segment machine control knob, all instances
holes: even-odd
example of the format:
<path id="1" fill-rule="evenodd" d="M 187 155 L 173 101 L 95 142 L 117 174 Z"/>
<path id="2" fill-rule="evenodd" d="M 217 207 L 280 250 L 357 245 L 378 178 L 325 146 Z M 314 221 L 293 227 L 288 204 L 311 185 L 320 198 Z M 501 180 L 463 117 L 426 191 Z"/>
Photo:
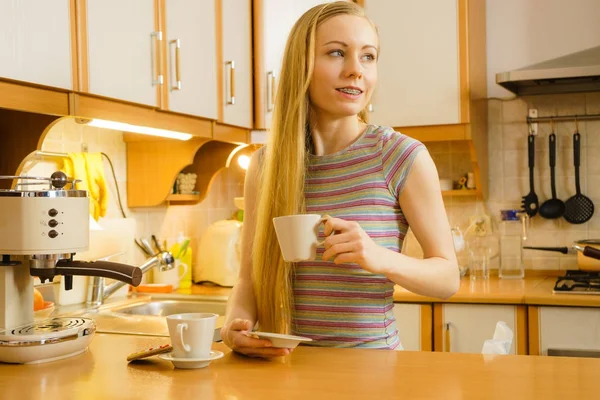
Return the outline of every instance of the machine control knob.
<path id="1" fill-rule="evenodd" d="M 59 223 L 55 219 L 51 219 L 50 221 L 49 219 L 48 225 L 52 228 L 56 227 Z"/>
<path id="2" fill-rule="evenodd" d="M 58 215 L 58 211 L 55 209 L 53 208 L 48 211 L 48 214 L 50 217 L 54 217 Z"/>
<path id="3" fill-rule="evenodd" d="M 51 238 L 55 238 L 60 234 L 55 230 L 51 230 L 48 232 L 48 236 Z"/>

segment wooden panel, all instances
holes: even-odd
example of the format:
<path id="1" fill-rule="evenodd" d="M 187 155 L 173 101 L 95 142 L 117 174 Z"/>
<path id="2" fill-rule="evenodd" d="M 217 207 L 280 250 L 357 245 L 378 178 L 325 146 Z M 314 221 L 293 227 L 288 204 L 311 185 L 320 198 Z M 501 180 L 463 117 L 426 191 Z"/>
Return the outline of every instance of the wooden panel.
<path id="1" fill-rule="evenodd" d="M 160 57 L 157 54 L 157 59 L 156 61 L 163 76 L 163 85 L 156 85 L 156 104 L 158 107 L 166 110 L 169 109 L 169 102 L 168 93 L 169 77 L 167 63 L 167 44 L 168 42 L 166 28 L 166 0 L 154 0 L 154 31 L 162 32 L 163 38 L 158 44 Z"/>
<path id="2" fill-rule="evenodd" d="M 78 27 L 77 22 L 77 0 L 69 0 L 69 14 L 70 26 L 71 60 L 71 76 L 72 82 L 71 89 L 74 91 L 80 91 L 79 80 L 79 69 L 78 62 L 79 64 L 78 45 L 77 33 Z"/>
<path id="3" fill-rule="evenodd" d="M 212 137 L 212 125 L 211 121 L 193 117 L 172 113 L 159 111 L 152 108 L 92 96 L 73 94 L 73 108 L 71 115 L 84 118 L 95 118 L 123 122 L 136 125 L 149 126 L 156 128 L 173 130 L 180 132 L 189 133 L 195 136 L 208 138 Z"/>
<path id="4" fill-rule="evenodd" d="M 255 129 L 266 129 L 266 103 L 265 99 L 266 93 L 266 77 L 265 54 L 266 47 L 264 43 L 265 39 L 265 30 L 263 24 L 265 18 L 264 13 L 264 0 L 253 0 L 253 30 L 254 90 L 254 125 Z M 222 120 L 221 116 L 219 119 Z"/>
<path id="5" fill-rule="evenodd" d="M 0 66 L 0 77 L 65 89 L 71 89 L 72 85 L 71 46 L 70 36 L 71 32 L 69 0 L 46 0 L 41 2 L 31 1 L 2 1 L 0 16 L 0 52 L 2 59 Z"/>
<path id="6" fill-rule="evenodd" d="M 394 129 L 397 131 L 414 138 L 423 142 L 436 141 L 443 141 L 464 140 L 468 139 L 467 134 L 467 126 L 460 124 L 452 124 L 450 125 L 413 126 L 411 127 L 395 127 Z"/>
<path id="7" fill-rule="evenodd" d="M 528 311 L 527 315 L 528 321 L 528 355 L 540 355 L 540 331 L 539 306 L 528 306 Z"/>
<path id="8" fill-rule="evenodd" d="M 41 148 L 42 141 L 47 131 L 60 117 L 31 113 L 0 109 L 0 136 L 2 139 L 2 144 L 0 147 L 0 175 L 14 175 L 19 171 L 22 160 L 30 153 Z M 7 180 L 0 180 L 0 189 L 9 189 L 13 181 Z"/>
<path id="9" fill-rule="evenodd" d="M 421 318 L 421 351 L 432 351 L 433 347 L 433 309 L 431 304 L 423 304 L 420 306 Z"/>
<path id="10" fill-rule="evenodd" d="M 0 81 L 0 108 L 43 114 L 61 116 L 69 115 L 69 109 L 68 94 L 64 92 L 29 86 L 6 81 Z"/>
<path id="11" fill-rule="evenodd" d="M 445 334 L 443 311 L 443 304 L 439 303 L 435 303 L 433 306 L 433 350 L 439 352 L 444 351 L 444 332 Z"/>
<path id="12" fill-rule="evenodd" d="M 75 89 L 76 91 L 87 92 L 89 91 L 89 75 L 88 52 L 87 11 L 87 0 L 74 0 L 76 5 L 76 45 L 77 49 L 76 53 L 77 61 L 77 70 L 78 89 Z"/>
<path id="13" fill-rule="evenodd" d="M 132 141 L 127 141 L 127 199 L 129 207 L 145 207 L 161 205 L 172 191 L 173 185 L 177 176 L 182 169 L 193 163 L 195 154 L 201 146 L 211 139 L 205 138 L 193 138 L 189 141 L 167 140 L 158 140 L 152 141 L 148 140 Z"/>
<path id="14" fill-rule="evenodd" d="M 215 66 L 217 74 L 217 117 L 218 121 L 223 121 L 223 108 L 224 97 L 223 93 L 224 81 L 224 75 L 222 66 L 223 64 L 223 34 L 222 27 L 223 23 L 222 10 L 222 0 L 215 0 L 215 9 L 216 53 L 216 66 Z M 255 35 L 257 29 L 262 29 L 261 27 L 255 26 Z M 254 66 L 256 69 L 257 62 L 255 58 L 254 62 Z"/>
<path id="15" fill-rule="evenodd" d="M 459 74 L 460 118 L 459 123 L 469 123 L 469 116 L 470 96 L 469 89 L 469 51 L 468 28 L 468 13 L 467 0 L 457 0 L 458 18 L 457 24 L 458 28 L 458 62 Z"/>
<path id="16" fill-rule="evenodd" d="M 528 331 L 527 310 L 526 306 L 516 306 L 516 321 L 515 338 L 516 354 L 523 355 L 528 355 Z"/>
<path id="17" fill-rule="evenodd" d="M 216 123 L 213 129 L 213 139 L 228 142 L 233 142 L 243 144 L 248 142 L 249 131 L 245 129 L 228 125 Z"/>

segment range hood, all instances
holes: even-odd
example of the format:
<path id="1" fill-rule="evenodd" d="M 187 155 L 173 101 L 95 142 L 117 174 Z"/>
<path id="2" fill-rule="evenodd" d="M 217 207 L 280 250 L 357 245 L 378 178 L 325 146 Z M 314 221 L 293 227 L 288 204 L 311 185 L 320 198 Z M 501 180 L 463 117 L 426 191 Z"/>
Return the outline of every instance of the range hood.
<path id="1" fill-rule="evenodd" d="M 496 74 L 496 82 L 508 90 L 518 95 L 565 93 L 600 91 L 600 46 L 592 48 L 515 70 Z"/>

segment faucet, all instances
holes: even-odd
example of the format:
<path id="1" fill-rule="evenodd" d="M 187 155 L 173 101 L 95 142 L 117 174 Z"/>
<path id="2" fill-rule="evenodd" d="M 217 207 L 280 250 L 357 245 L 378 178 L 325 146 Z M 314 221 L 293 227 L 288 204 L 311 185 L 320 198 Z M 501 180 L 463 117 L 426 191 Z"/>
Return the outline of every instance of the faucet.
<path id="1" fill-rule="evenodd" d="M 88 296 L 87 305 L 96 306 L 102 305 L 105 300 L 126 284 L 125 282 L 117 281 L 107 286 L 105 284 L 105 278 L 103 277 L 94 276 L 90 286 L 91 292 Z M 143 275 L 149 271 L 154 267 L 158 267 L 162 272 L 174 268 L 174 257 L 169 251 L 162 251 L 147 260 L 143 265 L 139 267 Z"/>

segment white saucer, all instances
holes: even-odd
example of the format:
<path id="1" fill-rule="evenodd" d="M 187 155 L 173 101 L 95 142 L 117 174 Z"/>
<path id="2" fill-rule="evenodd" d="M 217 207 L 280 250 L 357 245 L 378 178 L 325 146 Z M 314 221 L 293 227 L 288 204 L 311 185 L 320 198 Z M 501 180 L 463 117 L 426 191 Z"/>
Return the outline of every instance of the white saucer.
<path id="1" fill-rule="evenodd" d="M 171 352 L 163 354 L 159 354 L 158 357 L 161 359 L 172 362 L 176 368 L 187 369 L 203 368 L 209 365 L 211 361 L 224 357 L 224 353 L 219 351 L 211 351 L 209 357 L 197 358 L 177 358 L 173 357 Z"/>
<path id="2" fill-rule="evenodd" d="M 248 333 L 248 335 L 257 337 L 261 339 L 267 339 L 271 341 L 273 347 L 280 348 L 294 348 L 301 342 L 309 342 L 313 340 L 310 338 L 292 335 L 279 334 L 275 333 L 253 331 Z"/>

